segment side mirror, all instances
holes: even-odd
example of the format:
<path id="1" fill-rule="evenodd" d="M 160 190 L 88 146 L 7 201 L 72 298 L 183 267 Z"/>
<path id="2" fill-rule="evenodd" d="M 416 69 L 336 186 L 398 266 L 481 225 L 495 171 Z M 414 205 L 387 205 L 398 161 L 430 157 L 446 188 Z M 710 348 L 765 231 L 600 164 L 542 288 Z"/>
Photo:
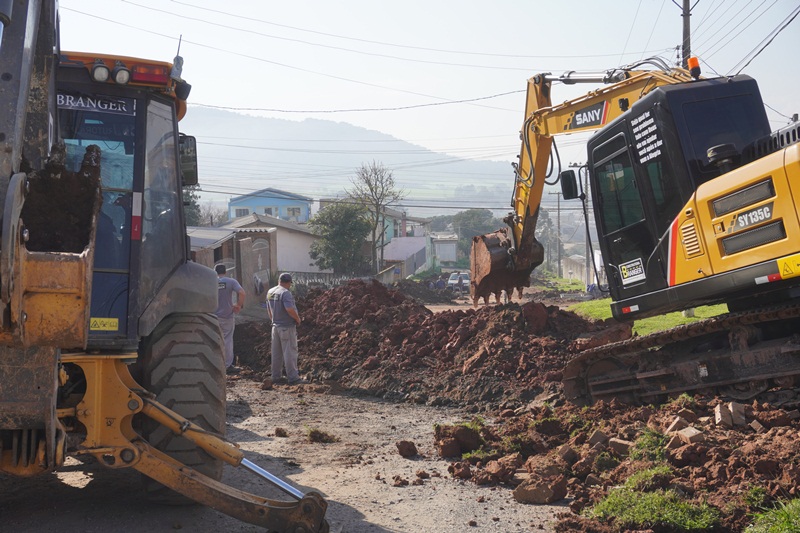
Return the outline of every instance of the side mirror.
<path id="1" fill-rule="evenodd" d="M 180 134 L 179 141 L 180 168 L 182 180 L 182 186 L 193 186 L 198 184 L 197 156 L 196 149 L 196 139 L 192 136 Z"/>
<path id="2" fill-rule="evenodd" d="M 576 174 L 574 170 L 566 170 L 559 173 L 559 178 L 561 185 L 563 199 L 568 200 L 575 199 L 580 197 Z"/>

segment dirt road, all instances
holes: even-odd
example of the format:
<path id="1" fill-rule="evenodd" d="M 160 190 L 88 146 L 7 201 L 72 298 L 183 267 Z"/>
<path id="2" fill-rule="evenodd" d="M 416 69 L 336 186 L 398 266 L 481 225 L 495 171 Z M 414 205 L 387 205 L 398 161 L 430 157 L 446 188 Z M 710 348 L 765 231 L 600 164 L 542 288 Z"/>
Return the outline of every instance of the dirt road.
<path id="1" fill-rule="evenodd" d="M 453 479 L 447 472 L 449 462 L 436 457 L 433 448 L 433 424 L 468 420 L 469 414 L 452 408 L 436 408 L 314 392 L 314 386 L 286 387 L 263 391 L 258 382 L 233 376 L 228 383 L 228 438 L 239 443 L 249 459 L 304 490 L 318 490 L 329 501 L 328 518 L 333 532 L 364 533 L 425 531 L 447 533 L 468 531 L 473 520 L 475 530 L 511 532 L 548 531 L 555 512 L 567 510 L 562 506 L 528 506 L 515 503 L 508 488 L 491 488 Z M 54 475 L 28 479 L 0 477 L 0 517 L 4 530 L 20 532 L 51 531 L 96 533 L 115 531 L 158 533 L 179 530 L 205 532 L 217 531 L 244 532 L 260 530 L 204 507 L 165 507 L 148 504 L 144 499 L 138 474 L 130 470 L 112 471 L 95 464 L 85 465 L 74 461 L 67 469 Z M 223 479 L 230 484 L 271 498 L 288 499 L 283 493 L 239 469 L 227 468 Z M 414 441 L 420 455 L 410 459 L 401 458 L 394 443 L 400 440 Z M 329 444 L 307 442 L 307 429 L 319 429 L 340 440 Z M 418 471 L 425 471 L 430 477 L 413 486 Z M 409 481 L 407 486 L 393 487 L 395 475 Z M 274 437 L 278 426 L 288 431 L 288 438 Z"/>

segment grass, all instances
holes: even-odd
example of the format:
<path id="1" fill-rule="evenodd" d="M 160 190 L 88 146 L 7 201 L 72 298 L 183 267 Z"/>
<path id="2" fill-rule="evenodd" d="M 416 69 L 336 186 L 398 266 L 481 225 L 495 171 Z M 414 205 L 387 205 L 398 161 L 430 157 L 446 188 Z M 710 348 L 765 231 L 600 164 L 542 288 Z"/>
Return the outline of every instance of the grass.
<path id="1" fill-rule="evenodd" d="M 663 461 L 666 457 L 665 445 L 668 440 L 666 436 L 648 427 L 645 427 L 631 449 L 629 454 L 631 459 L 636 460 Z"/>
<path id="2" fill-rule="evenodd" d="M 796 499 L 788 502 L 789 503 L 779 502 L 775 509 L 756 514 L 754 522 L 749 527 L 745 529 L 745 533 L 772 533 L 795 532 L 800 531 L 800 500 Z"/>
<path id="3" fill-rule="evenodd" d="M 727 313 L 727 306 L 723 304 L 718 305 L 706 306 L 695 308 L 695 317 L 686 317 L 680 312 L 674 312 L 659 316 L 634 321 L 633 332 L 641 336 L 712 317 Z M 611 319 L 611 298 L 606 298 L 577 303 L 569 307 L 568 309 L 583 317 L 598 320 Z"/>
<path id="4" fill-rule="evenodd" d="M 613 519 L 616 526 L 621 528 L 640 529 L 654 528 L 678 531 L 705 531 L 711 529 L 718 522 L 718 514 L 715 509 L 705 504 L 694 504 L 684 501 L 673 491 L 638 492 L 625 486 L 610 491 L 608 495 L 589 511 L 590 516 L 607 522 Z"/>

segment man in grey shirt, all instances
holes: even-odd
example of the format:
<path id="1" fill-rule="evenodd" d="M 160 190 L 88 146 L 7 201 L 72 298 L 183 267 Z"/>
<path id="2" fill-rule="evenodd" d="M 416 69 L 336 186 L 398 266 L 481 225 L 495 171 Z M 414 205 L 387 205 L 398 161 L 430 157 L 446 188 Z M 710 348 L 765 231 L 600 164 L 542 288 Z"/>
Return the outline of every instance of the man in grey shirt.
<path id="1" fill-rule="evenodd" d="M 235 314 L 239 313 L 244 304 L 245 296 L 245 292 L 237 280 L 231 278 L 226 275 L 227 271 L 226 266 L 222 264 L 219 264 L 214 267 L 218 275 L 218 307 L 215 313 L 217 317 L 223 334 L 224 344 L 225 367 L 230 370 L 234 362 L 234 357 L 233 338 L 235 327 Z"/>
<path id="2" fill-rule="evenodd" d="M 279 278 L 279 285 L 270 289 L 267 294 L 266 303 L 269 316 L 272 321 L 271 340 L 271 376 L 274 384 L 283 381 L 282 374 L 285 367 L 289 385 L 306 383 L 306 380 L 300 378 L 297 366 L 298 355 L 296 325 L 301 324 L 301 319 L 297 311 L 292 293 L 288 290 L 292 284 L 292 276 L 288 273 L 282 273 Z"/>

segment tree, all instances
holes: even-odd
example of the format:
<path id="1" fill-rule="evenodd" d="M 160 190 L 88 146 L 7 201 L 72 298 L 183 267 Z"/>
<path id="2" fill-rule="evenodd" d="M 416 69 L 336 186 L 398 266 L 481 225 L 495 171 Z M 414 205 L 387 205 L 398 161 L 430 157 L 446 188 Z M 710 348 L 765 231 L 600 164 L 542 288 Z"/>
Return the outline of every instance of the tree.
<path id="1" fill-rule="evenodd" d="M 447 230 L 448 226 L 452 223 L 453 215 L 438 215 L 440 216 L 435 216 L 430 219 L 430 230 L 434 232 L 439 232 Z"/>
<path id="2" fill-rule="evenodd" d="M 201 225 L 199 198 L 198 190 L 200 186 L 194 185 L 194 186 L 183 187 L 183 194 L 184 212 L 187 226 L 197 226 Z"/>
<path id="3" fill-rule="evenodd" d="M 210 200 L 201 206 L 200 207 L 200 221 L 199 226 L 218 226 L 229 219 L 228 210 L 223 207 L 215 206 Z"/>
<path id="4" fill-rule="evenodd" d="M 385 217 L 384 210 L 389 204 L 396 203 L 406 195 L 402 189 L 397 189 L 392 172 L 381 164 L 374 161 L 370 164 L 364 164 L 356 170 L 356 176 L 351 179 L 352 189 L 346 190 L 347 195 L 368 210 L 367 218 L 371 228 L 371 257 L 374 273 L 378 273 L 380 269 L 377 252 L 379 244 L 379 239 L 385 231 Z"/>
<path id="5" fill-rule="evenodd" d="M 336 274 L 362 273 L 365 265 L 361 251 L 366 238 L 370 231 L 371 224 L 367 218 L 369 213 L 365 207 L 355 204 L 338 202 L 327 206 L 309 220 L 309 226 L 320 238 L 311 245 L 310 254 L 316 265 L 322 269 L 333 269 Z"/>
<path id="6" fill-rule="evenodd" d="M 486 209 L 470 209 L 453 215 L 452 225 L 459 238 L 458 243 L 458 249 L 464 254 L 468 256 L 470 252 L 473 237 L 479 235 L 493 232 L 507 226 L 499 219 L 495 218 L 490 210 Z"/>
<path id="7" fill-rule="evenodd" d="M 545 252 L 544 264 L 539 268 L 551 272 L 558 273 L 558 258 L 565 256 L 563 244 L 559 238 L 557 230 L 548 211 L 544 209 L 540 209 L 539 217 L 537 221 L 536 234 L 537 238 L 544 248 Z"/>

